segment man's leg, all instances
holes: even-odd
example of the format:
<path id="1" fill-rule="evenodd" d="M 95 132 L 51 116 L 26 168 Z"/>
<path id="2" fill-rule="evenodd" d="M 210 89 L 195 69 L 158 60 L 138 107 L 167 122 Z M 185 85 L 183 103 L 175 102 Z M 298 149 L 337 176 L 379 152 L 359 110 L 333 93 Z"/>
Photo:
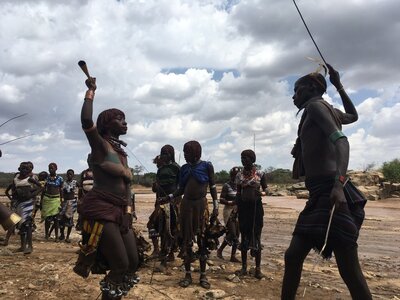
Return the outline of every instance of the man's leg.
<path id="1" fill-rule="evenodd" d="M 49 217 L 46 217 L 45 220 L 45 239 L 48 240 L 50 236 L 50 228 L 51 222 Z"/>
<path id="2" fill-rule="evenodd" d="M 206 240 L 204 236 L 198 235 L 197 238 L 199 249 L 199 254 L 200 274 L 200 284 L 203 288 L 208 289 L 211 287 L 206 275 L 206 265 L 207 261 L 208 253 L 206 245 Z"/>
<path id="3" fill-rule="evenodd" d="M 371 294 L 364 276 L 361 269 L 359 262 L 358 255 L 357 246 L 345 249 L 339 248 L 334 250 L 336 260 L 340 274 L 348 288 L 350 292 L 353 299 L 367 300 L 372 298 Z"/>
<path id="4" fill-rule="evenodd" d="M 192 236 L 193 220 L 193 201 L 188 200 L 184 198 L 182 202 L 181 209 L 181 220 L 182 228 L 181 226 L 182 232 L 182 241 L 183 255 L 185 271 L 185 277 L 178 283 L 182 287 L 188 287 L 192 283 L 191 268 L 191 263 L 193 259 L 194 255 L 192 249 L 193 245 L 192 240 L 193 240 Z"/>
<path id="5" fill-rule="evenodd" d="M 61 241 L 65 239 L 65 228 L 64 221 L 59 221 L 59 225 L 60 233 L 59 240 Z"/>
<path id="6" fill-rule="evenodd" d="M 288 300 L 295 299 L 297 289 L 300 281 L 303 264 L 304 260 L 310 251 L 312 247 L 311 243 L 304 238 L 295 235 L 293 236 L 289 247 L 285 253 L 285 269 L 283 281 L 282 286 L 282 290 L 281 299 Z"/>
<path id="7" fill-rule="evenodd" d="M 261 249 L 258 249 L 256 252 L 255 260 L 256 264 L 255 272 L 254 276 L 258 279 L 262 279 L 264 276 L 262 272 L 261 271 Z"/>
<path id="8" fill-rule="evenodd" d="M 53 222 L 55 233 L 55 239 L 56 243 L 58 241 L 59 229 L 59 221 L 57 215 L 54 219 L 54 224 Z"/>
<path id="9" fill-rule="evenodd" d="M 243 276 L 247 274 L 247 254 L 248 250 L 247 249 L 245 250 L 241 249 L 241 255 L 242 267 L 238 274 Z"/>
<path id="10" fill-rule="evenodd" d="M 4 240 L 3 245 L 6 246 L 8 245 L 10 237 L 12 236 L 10 235 L 13 235 L 15 231 L 15 227 L 16 227 L 15 225 L 13 226 L 7 230 L 5 239 Z"/>
<path id="11" fill-rule="evenodd" d="M 19 233 L 20 235 L 21 244 L 20 248 L 17 249 L 16 252 L 24 252 L 24 251 L 26 247 L 26 239 L 27 235 L 26 230 L 24 227 L 24 225 L 22 225 Z"/>
<path id="12" fill-rule="evenodd" d="M 236 258 L 237 245 L 238 244 L 234 243 L 232 245 L 231 255 L 230 262 L 239 262 L 241 261 Z"/>
<path id="13" fill-rule="evenodd" d="M 192 283 L 191 268 L 191 263 L 193 255 L 192 248 L 190 247 L 186 247 L 185 255 L 184 257 L 185 277 L 181 280 L 179 282 L 179 286 L 186 288 L 187 287 Z"/>
<path id="14" fill-rule="evenodd" d="M 32 253 L 33 249 L 32 242 L 32 224 L 29 224 L 28 228 L 27 226 L 26 239 L 26 247 L 23 252 L 24 254 L 28 254 Z"/>
<path id="15" fill-rule="evenodd" d="M 67 233 L 66 237 L 65 242 L 69 243 L 71 242 L 70 237 L 71 232 L 72 230 L 72 226 L 68 226 L 70 227 L 67 227 Z"/>
<path id="16" fill-rule="evenodd" d="M 224 239 L 221 245 L 217 251 L 217 257 L 223 259 L 223 254 L 222 254 L 224 249 L 228 244 L 225 239 Z"/>

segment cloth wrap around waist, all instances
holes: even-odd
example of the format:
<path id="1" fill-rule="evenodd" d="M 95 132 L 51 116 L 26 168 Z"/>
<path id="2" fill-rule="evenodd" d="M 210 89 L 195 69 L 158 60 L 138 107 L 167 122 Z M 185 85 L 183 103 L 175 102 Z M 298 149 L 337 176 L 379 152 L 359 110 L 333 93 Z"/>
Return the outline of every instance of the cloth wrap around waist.
<path id="1" fill-rule="evenodd" d="M 128 200 L 114 194 L 93 188 L 92 190 L 85 194 L 81 205 L 79 209 L 79 213 L 81 214 L 83 219 L 90 220 L 100 220 L 114 222 L 118 224 L 122 224 L 122 219 L 125 209 L 128 204 Z"/>
<path id="2" fill-rule="evenodd" d="M 299 216 L 294 230 L 293 235 L 303 235 L 312 242 L 316 251 L 320 252 L 323 246 L 332 207 L 330 200 L 330 195 L 335 181 L 334 177 L 318 177 L 320 178 L 306 179 L 306 186 L 310 193 L 309 198 L 304 209 Z M 347 203 L 335 208 L 329 232 L 328 241 L 326 247 L 321 255 L 325 258 L 331 257 L 333 250 L 337 247 L 350 247 L 357 246 L 357 241 L 360 229 L 365 216 L 364 209 L 366 202 L 365 198 L 349 180 L 344 187 L 344 192 Z"/>
<path id="3" fill-rule="evenodd" d="M 42 218 L 45 218 L 54 216 L 58 215 L 61 204 L 60 195 L 58 194 L 54 195 L 50 195 L 45 193 L 43 196 L 42 203 L 41 214 Z"/>
<path id="4" fill-rule="evenodd" d="M 237 199 L 238 215 L 239 227 L 241 236 L 241 240 L 240 249 L 245 250 L 251 249 L 257 251 L 262 249 L 261 240 L 261 235 L 263 224 L 264 209 L 262 205 L 262 199 L 260 194 L 257 198 L 250 201 L 243 200 L 241 196 L 238 195 Z"/>

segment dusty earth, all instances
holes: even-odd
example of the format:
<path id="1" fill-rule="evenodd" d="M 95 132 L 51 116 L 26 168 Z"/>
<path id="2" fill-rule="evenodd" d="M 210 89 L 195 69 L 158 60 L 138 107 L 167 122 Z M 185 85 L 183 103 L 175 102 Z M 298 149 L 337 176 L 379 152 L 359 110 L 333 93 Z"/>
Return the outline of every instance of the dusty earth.
<path id="1" fill-rule="evenodd" d="M 283 254 L 288 245 L 298 213 L 303 207 L 305 201 L 289 197 L 267 197 L 263 199 L 265 210 L 263 237 L 264 250 L 262 260 L 262 269 L 266 277 L 260 281 L 250 277 L 241 278 L 240 282 L 231 282 L 227 278 L 240 268 L 240 264 L 234 264 L 216 257 L 215 251 L 211 254 L 208 275 L 212 290 L 206 291 L 198 285 L 198 272 L 193 274 L 194 284 L 185 289 L 178 287 L 177 283 L 184 274 L 181 267 L 182 261 L 178 259 L 171 263 L 170 274 L 152 273 L 152 269 L 155 263 L 151 262 L 139 271 L 141 282 L 129 294 L 125 299 L 212 299 L 211 294 L 218 295 L 223 299 L 279 299 L 283 272 Z M 71 244 L 44 240 L 43 223 L 37 218 L 38 229 L 34 234 L 34 252 L 29 255 L 14 252 L 19 246 L 19 236 L 12 236 L 8 247 L 0 246 L 0 299 L 96 299 L 99 295 L 99 282 L 102 275 L 92 275 L 86 280 L 76 275 L 72 271 L 77 255 L 79 235 L 73 231 Z M 369 201 L 366 207 L 366 218 L 359 239 L 359 252 L 360 260 L 374 299 L 400 299 L 400 200 L 387 199 L 375 202 Z M 350 296 L 338 273 L 334 259 L 330 261 L 322 261 L 318 255 L 311 253 L 306 260 L 297 298 L 312 299 L 350 299 Z M 154 203 L 154 195 L 148 193 L 142 194 L 136 194 L 138 220 L 135 226 L 140 229 L 147 239 L 147 231 L 145 225 Z M 230 249 L 225 248 L 224 257 L 229 257 Z M 0 228 L 0 237 L 4 237 L 5 232 Z M 255 261 L 250 261 L 248 265 L 253 266 Z"/>

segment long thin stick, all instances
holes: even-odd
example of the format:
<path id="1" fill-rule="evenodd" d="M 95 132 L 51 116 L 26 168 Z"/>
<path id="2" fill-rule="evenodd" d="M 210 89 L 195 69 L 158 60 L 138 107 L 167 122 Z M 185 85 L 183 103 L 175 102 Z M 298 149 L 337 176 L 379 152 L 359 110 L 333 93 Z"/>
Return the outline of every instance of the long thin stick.
<path id="1" fill-rule="evenodd" d="M 25 138 L 31 136 L 35 135 L 33 134 L 29 134 L 31 135 L 28 135 L 16 138 L 0 144 L 0 146 L 3 145 L 7 144 L 14 141 Z"/>
<path id="2" fill-rule="evenodd" d="M 149 173 L 150 173 L 149 171 L 145 166 L 138 158 L 133 152 L 134 151 L 130 150 L 127 146 L 126 148 L 134 157 L 144 169 L 146 171 Z"/>
<path id="3" fill-rule="evenodd" d="M 330 230 L 332 220 L 335 209 L 335 204 L 334 204 L 331 210 L 330 216 L 327 229 L 325 237 L 324 244 L 322 248 L 320 253 L 322 254 L 326 247 L 327 243 Z"/>
<path id="4" fill-rule="evenodd" d="M 303 17 L 295 1 L 296 0 L 293 0 L 293 2 L 298 12 L 305 27 L 309 35 L 317 50 L 320 56 L 325 64 L 326 66 L 327 64 L 322 54 L 313 37 Z"/>
<path id="5" fill-rule="evenodd" d="M 17 118 L 27 115 L 27 113 L 26 113 L 19 115 L 15 117 L 11 118 L 0 125 L 0 127 L 1 127 L 12 120 L 16 119 Z"/>

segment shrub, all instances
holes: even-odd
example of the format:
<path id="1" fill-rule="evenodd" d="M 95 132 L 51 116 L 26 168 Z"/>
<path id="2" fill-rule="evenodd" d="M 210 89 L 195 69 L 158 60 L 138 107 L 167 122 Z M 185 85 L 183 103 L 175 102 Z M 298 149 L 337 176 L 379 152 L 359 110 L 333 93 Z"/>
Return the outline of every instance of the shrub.
<path id="1" fill-rule="evenodd" d="M 400 182 L 400 161 L 399 159 L 395 159 L 389 162 L 384 162 L 382 168 L 382 172 L 386 180 L 393 182 Z"/>
<path id="2" fill-rule="evenodd" d="M 268 183 L 279 184 L 288 184 L 296 182 L 298 182 L 298 180 L 296 180 L 292 179 L 292 172 L 291 170 L 278 168 L 279 169 L 274 169 L 270 167 L 266 170 L 267 174 L 267 181 Z"/>

